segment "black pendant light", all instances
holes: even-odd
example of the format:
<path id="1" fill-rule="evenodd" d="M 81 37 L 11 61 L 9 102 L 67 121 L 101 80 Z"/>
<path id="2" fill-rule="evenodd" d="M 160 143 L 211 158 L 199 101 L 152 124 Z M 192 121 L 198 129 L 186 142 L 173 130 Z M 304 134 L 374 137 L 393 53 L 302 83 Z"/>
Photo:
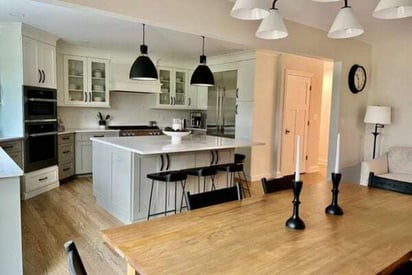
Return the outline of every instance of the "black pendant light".
<path id="1" fill-rule="evenodd" d="M 143 24 L 143 43 L 140 47 L 140 51 L 141 53 L 134 62 L 130 70 L 129 77 L 130 79 L 139 80 L 156 80 L 158 79 L 158 75 L 156 67 L 147 55 L 148 51 L 148 47 L 145 44 L 145 24 Z"/>
<path id="2" fill-rule="evenodd" d="M 202 54 L 200 57 L 200 63 L 193 73 L 191 79 L 190 84 L 196 86 L 212 86 L 215 84 L 214 80 L 214 76 L 209 68 L 206 64 L 206 57 L 204 54 L 204 41 L 205 37 L 203 35 L 202 38 Z"/>

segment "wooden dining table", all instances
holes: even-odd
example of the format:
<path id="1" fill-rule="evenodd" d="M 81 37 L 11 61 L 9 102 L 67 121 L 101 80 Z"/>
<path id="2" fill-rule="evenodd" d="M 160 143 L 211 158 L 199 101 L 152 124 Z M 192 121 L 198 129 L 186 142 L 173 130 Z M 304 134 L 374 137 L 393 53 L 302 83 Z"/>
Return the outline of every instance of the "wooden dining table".
<path id="1" fill-rule="evenodd" d="M 331 185 L 326 182 L 304 185 L 301 195 L 300 216 L 306 224 L 305 230 L 293 230 L 286 227 L 285 223 L 292 213 L 292 191 L 288 190 L 231 202 L 129 225 L 103 230 L 102 234 L 106 244 L 126 260 L 128 267 L 128 274 L 376 274 L 412 250 L 412 196 L 346 183 L 340 184 L 339 205 L 344 209 L 344 216 L 334 216 L 325 214 L 325 208 L 331 201 Z"/>

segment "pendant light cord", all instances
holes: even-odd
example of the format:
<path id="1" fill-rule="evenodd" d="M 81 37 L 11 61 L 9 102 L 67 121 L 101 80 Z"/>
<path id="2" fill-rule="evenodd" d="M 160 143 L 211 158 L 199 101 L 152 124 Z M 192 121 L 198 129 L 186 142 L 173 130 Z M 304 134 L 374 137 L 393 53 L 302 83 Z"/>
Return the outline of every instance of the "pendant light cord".
<path id="1" fill-rule="evenodd" d="M 143 24 L 143 45 L 145 45 L 145 24 Z"/>
<path id="2" fill-rule="evenodd" d="M 202 36 L 202 55 L 204 55 L 204 44 L 205 36 Z"/>
<path id="3" fill-rule="evenodd" d="M 344 4 L 345 2 L 344 7 L 345 8 L 351 7 L 349 6 L 348 5 L 348 0 L 344 0 Z"/>

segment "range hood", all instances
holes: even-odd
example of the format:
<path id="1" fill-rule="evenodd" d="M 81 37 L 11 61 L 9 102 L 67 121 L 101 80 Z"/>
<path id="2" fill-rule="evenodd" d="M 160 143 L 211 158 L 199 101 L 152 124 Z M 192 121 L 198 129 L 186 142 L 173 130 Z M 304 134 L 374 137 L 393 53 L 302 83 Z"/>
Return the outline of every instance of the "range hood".
<path id="1" fill-rule="evenodd" d="M 157 94 L 161 94 L 161 84 L 159 80 L 153 81 L 149 81 L 133 80 L 129 79 L 129 71 L 132 64 L 127 64 L 111 63 L 111 71 L 110 92 L 123 92 L 138 93 Z"/>

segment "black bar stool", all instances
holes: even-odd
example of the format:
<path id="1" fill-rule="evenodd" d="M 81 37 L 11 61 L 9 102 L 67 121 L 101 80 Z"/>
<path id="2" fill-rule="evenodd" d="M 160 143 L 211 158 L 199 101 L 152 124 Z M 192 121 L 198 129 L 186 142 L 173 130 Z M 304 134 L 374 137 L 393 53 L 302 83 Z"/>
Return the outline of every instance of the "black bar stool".
<path id="1" fill-rule="evenodd" d="M 152 182 L 150 195 L 149 202 L 148 215 L 147 220 L 149 220 L 151 216 L 161 215 L 162 214 L 167 215 L 167 213 L 174 212 L 176 215 L 177 187 L 177 183 L 180 182 L 182 189 L 182 195 L 181 206 L 182 208 L 183 196 L 184 196 L 187 174 L 185 171 L 165 171 L 167 172 L 162 172 L 150 174 L 147 174 L 147 178 L 152 179 Z M 151 207 L 153 192 L 154 182 L 164 182 L 165 188 L 165 211 L 151 214 Z M 170 210 L 167 209 L 167 191 L 169 183 L 174 183 L 175 191 L 175 196 L 174 201 L 175 205 L 174 209 Z"/>
<path id="2" fill-rule="evenodd" d="M 202 192 L 201 191 L 200 186 L 200 178 L 203 177 L 203 192 L 206 192 L 206 178 L 210 176 L 211 184 L 211 190 L 215 190 L 216 188 L 215 184 L 215 180 L 217 172 L 217 167 L 215 166 L 205 166 L 207 167 L 203 167 L 188 169 L 184 171 L 186 171 L 188 175 L 197 176 L 198 178 L 198 193 Z"/>
<path id="3" fill-rule="evenodd" d="M 242 189 L 243 195 L 243 197 L 246 197 L 246 192 L 250 197 L 251 195 L 250 190 L 245 172 L 244 173 L 244 168 L 243 164 L 246 157 L 245 155 L 235 153 L 234 156 L 234 163 L 224 164 L 223 164 L 219 166 L 219 170 L 224 171 L 226 171 L 227 175 L 227 186 L 233 186 L 234 184 L 234 177 L 237 172 L 237 176 L 240 181 Z"/>

